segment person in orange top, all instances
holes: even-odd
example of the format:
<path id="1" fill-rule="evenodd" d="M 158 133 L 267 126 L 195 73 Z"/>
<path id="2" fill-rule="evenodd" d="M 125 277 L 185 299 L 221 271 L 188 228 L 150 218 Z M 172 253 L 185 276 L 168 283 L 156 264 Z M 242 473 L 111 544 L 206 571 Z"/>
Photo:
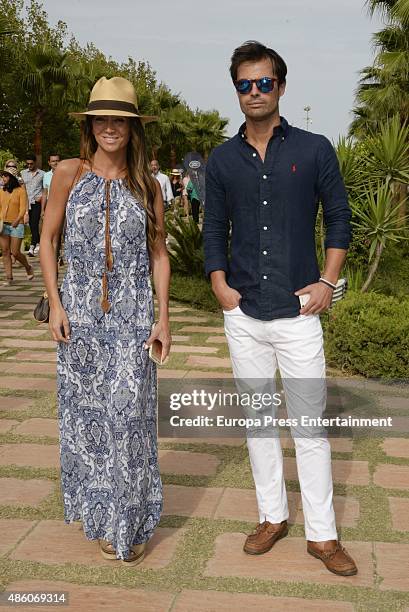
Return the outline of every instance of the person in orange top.
<path id="1" fill-rule="evenodd" d="M 24 217 L 27 207 L 27 194 L 24 186 L 21 186 L 17 178 L 17 169 L 7 167 L 1 173 L 3 186 L 0 192 L 0 218 L 3 222 L 2 231 L 0 235 L 0 243 L 6 278 L 4 285 L 11 285 L 13 281 L 11 255 L 25 267 L 28 279 L 31 281 L 34 275 L 32 266 L 30 266 L 26 257 L 20 250 L 21 244 L 24 237 Z"/>

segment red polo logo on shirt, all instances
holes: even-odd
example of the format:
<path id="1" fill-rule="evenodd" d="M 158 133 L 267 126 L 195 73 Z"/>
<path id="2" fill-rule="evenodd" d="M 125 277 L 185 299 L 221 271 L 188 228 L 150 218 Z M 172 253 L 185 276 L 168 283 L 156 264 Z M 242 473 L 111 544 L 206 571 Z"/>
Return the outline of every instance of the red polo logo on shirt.
<path id="1" fill-rule="evenodd" d="M 294 164 L 292 164 L 291 170 L 294 174 L 296 171 L 296 165 Z"/>

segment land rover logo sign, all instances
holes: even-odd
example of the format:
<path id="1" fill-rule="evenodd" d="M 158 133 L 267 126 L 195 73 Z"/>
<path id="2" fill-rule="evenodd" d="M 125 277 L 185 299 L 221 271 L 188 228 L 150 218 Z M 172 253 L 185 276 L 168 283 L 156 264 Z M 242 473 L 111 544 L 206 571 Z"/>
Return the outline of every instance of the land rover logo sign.
<path id="1" fill-rule="evenodd" d="M 205 197 L 205 162 L 201 155 L 197 152 L 191 152 L 187 153 L 183 161 L 184 166 L 195 189 L 198 195 L 202 205 L 204 205 Z"/>

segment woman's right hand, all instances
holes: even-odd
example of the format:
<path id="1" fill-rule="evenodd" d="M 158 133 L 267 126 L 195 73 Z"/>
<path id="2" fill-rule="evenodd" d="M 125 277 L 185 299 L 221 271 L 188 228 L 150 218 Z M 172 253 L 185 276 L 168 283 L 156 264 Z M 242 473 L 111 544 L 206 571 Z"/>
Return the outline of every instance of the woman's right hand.
<path id="1" fill-rule="evenodd" d="M 49 324 L 49 328 L 51 332 L 53 339 L 57 342 L 61 342 L 68 343 L 70 339 L 70 328 L 68 319 L 65 311 L 62 305 L 51 307 L 50 305 Z"/>

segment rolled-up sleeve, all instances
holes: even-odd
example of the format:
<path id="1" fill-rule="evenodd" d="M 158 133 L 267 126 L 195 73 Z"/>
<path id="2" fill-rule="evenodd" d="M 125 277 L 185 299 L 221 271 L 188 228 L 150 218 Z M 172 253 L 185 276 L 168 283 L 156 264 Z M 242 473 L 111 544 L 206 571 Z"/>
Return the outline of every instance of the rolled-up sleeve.
<path id="1" fill-rule="evenodd" d="M 317 154 L 318 170 L 318 192 L 323 208 L 324 221 L 326 233 L 325 242 L 325 248 L 331 248 L 348 249 L 351 239 L 351 210 L 348 201 L 348 197 L 341 174 L 336 154 L 332 145 L 327 138 L 322 137 L 322 142 Z"/>
<path id="2" fill-rule="evenodd" d="M 208 277 L 212 271 L 222 270 L 228 273 L 228 242 L 229 228 L 230 224 L 228 214 L 225 189 L 219 179 L 214 154 L 210 154 L 206 169 L 206 196 L 203 231 L 205 260 L 205 272 Z"/>

